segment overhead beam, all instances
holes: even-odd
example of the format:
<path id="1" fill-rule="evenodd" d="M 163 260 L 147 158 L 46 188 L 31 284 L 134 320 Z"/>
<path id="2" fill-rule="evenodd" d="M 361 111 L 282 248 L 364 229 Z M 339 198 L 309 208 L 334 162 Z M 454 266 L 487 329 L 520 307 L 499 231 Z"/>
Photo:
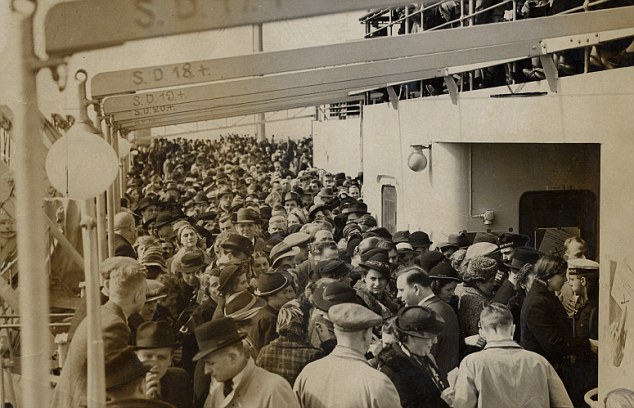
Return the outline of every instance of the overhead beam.
<path id="1" fill-rule="evenodd" d="M 77 52 L 120 45 L 128 41 L 171 35 L 302 18 L 360 10 L 405 5 L 407 1 L 399 0 L 357 0 L 351 1 L 329 0 L 109 0 L 81 0 L 58 3 L 46 13 L 45 22 L 46 52 L 50 55 L 70 55 Z"/>
<path id="2" fill-rule="evenodd" d="M 321 98 L 312 103 L 308 101 L 303 102 L 291 103 L 268 104 L 259 106 L 251 106 L 246 108 L 236 107 L 208 112 L 202 113 L 198 112 L 187 115 L 183 115 L 175 117 L 165 117 L 149 121 L 145 120 L 129 122 L 118 124 L 123 130 L 136 130 L 173 125 L 220 119 L 231 117 L 251 115 L 258 113 L 265 113 L 306 107 L 332 103 L 337 103 L 356 102 L 362 99 L 361 96 L 344 98 L 339 97 L 329 100 L 326 98 Z"/>
<path id="3" fill-rule="evenodd" d="M 229 83 L 206 85 L 199 88 L 193 87 L 135 95 L 131 97 L 132 105 L 139 104 L 138 108 L 132 106 L 132 110 L 119 110 L 131 107 L 124 101 L 112 101 L 112 99 L 124 97 L 105 98 L 103 105 L 103 112 L 118 121 L 157 117 L 174 114 L 223 107 L 282 100 L 296 100 L 308 96 L 336 92 L 345 98 L 350 91 L 369 86 L 384 85 L 395 80 L 404 81 L 436 76 L 436 70 L 419 70 L 420 61 L 395 60 L 364 66 L 340 67 L 325 71 L 318 71 L 281 76 L 243 80 L 233 86 Z M 159 103 L 140 103 L 149 101 L 159 100 Z M 188 100 L 193 102 L 177 103 L 182 100 Z M 160 102 L 171 99 L 175 102 Z M 399 74 L 389 74 L 396 71 Z"/>
<path id="4" fill-rule="evenodd" d="M 248 102 L 265 99 L 292 97 L 313 92 L 327 92 L 335 89 L 366 88 L 370 86 L 382 86 L 387 83 L 427 78 L 446 75 L 444 68 L 502 59 L 517 59 L 545 55 L 539 41 L 550 37 L 553 31 L 559 32 L 558 23 L 569 26 L 569 34 L 583 30 L 579 27 L 592 26 L 586 17 L 590 14 L 599 14 L 610 19 L 603 21 L 603 27 L 590 27 L 585 30 L 614 28 L 629 23 L 628 18 L 634 18 L 634 7 L 629 7 L 614 14 L 610 11 L 552 17 L 549 25 L 541 35 L 525 35 L 526 39 L 508 42 L 508 36 L 517 35 L 515 24 L 492 24 L 480 27 L 456 29 L 455 44 L 450 45 L 451 51 L 391 60 L 264 77 L 251 78 L 233 81 L 128 95 L 109 97 L 103 101 L 103 110 L 105 114 L 129 112 L 118 116 L 117 120 L 144 117 L 149 117 L 201 109 L 226 104 Z M 487 38 L 490 45 L 477 48 L 463 47 L 456 45 L 468 40 L 476 29 Z M 540 26 L 526 26 L 531 33 Z M 427 39 L 422 35 L 419 40 Z"/>
<path id="5" fill-rule="evenodd" d="M 127 93 L 145 90 L 264 75 L 384 60 L 430 54 L 468 48 L 477 48 L 491 45 L 494 40 L 501 40 L 508 44 L 520 41 L 540 41 L 546 38 L 559 38 L 591 32 L 604 31 L 607 23 L 614 28 L 631 29 L 628 19 L 634 18 L 633 8 L 630 7 L 564 16 L 558 16 L 446 30 L 442 30 L 409 35 L 377 38 L 346 43 L 208 60 L 202 60 L 100 73 L 91 79 L 91 93 L 93 98 L 101 98 L 108 95 Z M 500 30 L 504 30 L 504 37 L 495 33 Z M 468 30 L 469 35 L 464 35 L 462 30 Z M 571 20 L 565 17 L 576 17 Z M 569 45 L 568 38 L 564 38 Z"/>

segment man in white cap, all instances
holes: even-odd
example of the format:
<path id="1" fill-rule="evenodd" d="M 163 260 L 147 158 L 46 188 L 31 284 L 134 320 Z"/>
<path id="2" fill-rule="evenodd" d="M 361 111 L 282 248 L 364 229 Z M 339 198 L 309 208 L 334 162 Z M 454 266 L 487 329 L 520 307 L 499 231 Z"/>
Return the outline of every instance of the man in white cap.
<path id="1" fill-rule="evenodd" d="M 401 406 L 399 397 L 395 387 L 388 377 L 370 366 L 364 356 L 368 349 L 372 338 L 372 328 L 382 323 L 382 317 L 359 304 L 343 303 L 331 307 L 328 312 L 329 318 L 333 322 L 337 345 L 330 355 L 307 365 L 299 375 L 293 387 L 302 408 L 325 407 L 333 407 L 337 406 L 349 408 L 385 407 L 390 408 Z"/>

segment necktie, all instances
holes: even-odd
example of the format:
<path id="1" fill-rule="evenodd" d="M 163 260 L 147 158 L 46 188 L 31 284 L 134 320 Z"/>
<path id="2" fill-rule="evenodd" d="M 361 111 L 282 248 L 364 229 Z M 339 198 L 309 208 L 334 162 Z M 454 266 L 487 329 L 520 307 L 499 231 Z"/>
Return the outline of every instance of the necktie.
<path id="1" fill-rule="evenodd" d="M 228 380 L 224 382 L 223 389 L 224 395 L 225 397 L 229 395 L 232 392 L 233 388 L 233 384 L 232 379 L 228 379 Z"/>

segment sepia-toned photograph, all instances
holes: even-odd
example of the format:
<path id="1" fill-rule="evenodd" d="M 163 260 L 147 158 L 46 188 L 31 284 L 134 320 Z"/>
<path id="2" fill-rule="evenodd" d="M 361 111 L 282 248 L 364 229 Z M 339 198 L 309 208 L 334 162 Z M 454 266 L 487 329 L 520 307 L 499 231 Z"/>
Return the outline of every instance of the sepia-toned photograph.
<path id="1" fill-rule="evenodd" d="M 634 166 L 634 0 L 427 0 L 417 3 L 381 0 L 0 0 L 0 406 L 7 408 L 477 408 L 634 408 L 634 270 Z"/>

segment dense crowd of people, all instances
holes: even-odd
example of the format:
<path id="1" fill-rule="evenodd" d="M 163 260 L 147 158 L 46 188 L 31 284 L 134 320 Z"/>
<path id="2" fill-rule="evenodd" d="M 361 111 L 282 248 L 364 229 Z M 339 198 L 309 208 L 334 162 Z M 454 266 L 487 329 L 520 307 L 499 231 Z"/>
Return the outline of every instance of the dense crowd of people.
<path id="1" fill-rule="evenodd" d="M 424 231 L 390 231 L 378 225 L 362 198 L 363 178 L 313 168 L 311 140 L 261 141 L 246 136 L 230 135 L 217 140 L 157 140 L 134 151 L 121 211 L 115 217 L 115 256 L 104 261 L 99 269 L 104 282 L 101 315 L 106 364 L 106 391 L 110 406 L 241 407 L 563 407 L 584 406 L 584 393 L 597 386 L 598 292 L 599 263 L 584 258 L 585 241 L 574 237 L 565 242 L 564 255 L 542 254 L 529 246 L 528 237 L 512 233 L 449 234 L 445 242 L 433 242 Z M 54 392 L 52 407 L 66 408 L 86 405 L 87 366 L 86 323 L 79 311 L 70 333 L 70 347 Z"/>

